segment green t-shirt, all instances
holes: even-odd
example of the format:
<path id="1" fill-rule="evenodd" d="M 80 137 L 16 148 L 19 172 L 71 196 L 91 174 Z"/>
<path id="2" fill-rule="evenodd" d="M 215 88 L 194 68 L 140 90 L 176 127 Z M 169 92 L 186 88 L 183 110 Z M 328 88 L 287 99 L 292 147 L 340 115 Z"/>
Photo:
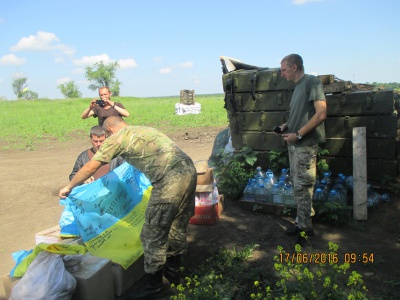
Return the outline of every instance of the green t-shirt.
<path id="1" fill-rule="evenodd" d="M 168 171 L 177 163 L 183 160 L 190 159 L 169 137 L 156 129 L 150 127 L 140 126 L 127 126 L 107 138 L 92 159 L 103 162 L 108 163 L 114 158 L 121 155 L 127 162 L 142 172 L 153 183 L 163 178 Z"/>
<path id="2" fill-rule="evenodd" d="M 287 124 L 288 132 L 297 133 L 315 114 L 314 101 L 319 100 L 326 101 L 322 82 L 318 77 L 306 74 L 296 84 L 292 98 L 291 97 L 289 118 Z M 314 145 L 325 142 L 325 131 L 324 122 L 307 134 L 300 140 L 296 144 L 296 146 L 305 146 Z"/>

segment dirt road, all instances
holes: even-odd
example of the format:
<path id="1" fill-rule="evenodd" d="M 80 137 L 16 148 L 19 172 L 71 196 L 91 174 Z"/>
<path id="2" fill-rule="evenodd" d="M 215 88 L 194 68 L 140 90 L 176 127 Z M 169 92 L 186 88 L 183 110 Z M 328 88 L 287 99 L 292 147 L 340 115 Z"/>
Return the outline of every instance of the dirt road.
<path id="1" fill-rule="evenodd" d="M 1 170 L 0 175 L 0 275 L 8 274 L 14 265 L 11 253 L 22 249 L 29 250 L 35 246 L 35 233 L 57 225 L 63 208 L 59 205 L 58 190 L 68 182 L 68 177 L 77 155 L 90 146 L 89 140 L 80 138 L 67 142 L 47 142 L 38 146 L 32 151 L 0 151 Z M 371 294 L 382 296 L 376 299 L 399 299 L 400 291 L 400 258 L 398 254 L 400 249 L 400 197 L 392 193 L 390 202 L 368 213 L 368 220 L 362 223 L 359 228 L 346 228 L 316 223 L 315 228 L 316 236 L 312 238 L 313 251 L 325 252 L 329 241 L 339 244 L 342 253 L 355 253 L 360 256 L 364 253 L 374 254 L 376 261 L 372 264 L 353 263 L 351 267 L 361 273 Z M 294 220 L 280 216 L 261 214 L 249 209 L 245 210 L 236 203 L 227 202 L 228 206 L 217 225 L 210 226 L 189 225 L 189 249 L 185 262 L 185 268 L 193 268 L 203 259 L 207 258 L 208 250 L 222 248 L 239 250 L 249 244 L 259 244 L 259 248 L 255 251 L 251 262 L 255 268 L 263 268 L 265 272 L 273 272 L 273 257 L 276 253 L 277 245 L 291 251 L 294 242 L 293 238 L 284 235 L 284 230 Z M 168 134 L 194 161 L 208 159 L 211 153 L 215 135 L 224 128 L 187 129 L 181 132 Z M 5 299 L 4 287 L 0 284 L 0 300 Z"/>

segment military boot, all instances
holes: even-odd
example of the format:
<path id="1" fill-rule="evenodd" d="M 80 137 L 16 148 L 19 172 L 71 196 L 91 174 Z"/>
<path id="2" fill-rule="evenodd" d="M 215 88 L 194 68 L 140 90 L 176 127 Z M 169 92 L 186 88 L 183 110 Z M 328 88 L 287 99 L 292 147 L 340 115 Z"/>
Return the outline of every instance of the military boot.
<path id="1" fill-rule="evenodd" d="M 156 299 L 164 295 L 164 291 L 163 276 L 162 269 L 153 274 L 149 274 L 151 273 L 146 274 L 142 282 L 143 284 L 138 287 L 137 289 L 133 289 L 129 291 L 125 294 L 125 299 L 138 300 L 140 299 L 145 300 Z"/>
<path id="2" fill-rule="evenodd" d="M 180 282 L 180 265 L 181 255 L 177 255 L 175 256 L 167 257 L 166 262 L 164 266 L 164 275 L 168 280 L 171 284 L 175 284 L 176 287 Z"/>

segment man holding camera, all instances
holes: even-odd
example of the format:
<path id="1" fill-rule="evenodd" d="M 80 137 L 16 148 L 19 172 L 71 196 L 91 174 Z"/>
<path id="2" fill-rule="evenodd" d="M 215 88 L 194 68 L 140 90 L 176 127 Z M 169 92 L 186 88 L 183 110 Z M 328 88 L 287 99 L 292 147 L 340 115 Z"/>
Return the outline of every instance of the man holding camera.
<path id="1" fill-rule="evenodd" d="M 86 119 L 92 116 L 98 118 L 98 125 L 102 126 L 105 119 L 108 117 L 112 116 L 129 117 L 129 113 L 121 103 L 111 101 L 111 92 L 108 87 L 103 87 L 99 88 L 99 93 L 100 99 L 95 98 L 91 101 L 90 106 L 83 111 L 81 115 L 81 119 Z"/>
<path id="2" fill-rule="evenodd" d="M 281 62 L 281 76 L 296 84 L 290 104 L 290 111 L 287 123 L 281 125 L 275 132 L 281 135 L 288 145 L 290 172 L 293 181 L 294 195 L 297 205 L 297 215 L 294 227 L 286 229 L 285 233 L 290 236 L 298 236 L 297 243 L 302 244 L 304 241 L 300 234 L 303 230 L 309 236 L 314 235 L 314 231 L 311 218 L 314 213 L 312 205 L 312 200 L 314 187 L 316 180 L 316 167 L 318 148 L 319 144 L 325 142 L 325 130 L 324 121 L 327 115 L 326 100 L 322 82 L 318 77 L 309 74 L 305 74 L 303 60 L 301 56 L 297 54 L 291 54 L 284 57 Z"/>

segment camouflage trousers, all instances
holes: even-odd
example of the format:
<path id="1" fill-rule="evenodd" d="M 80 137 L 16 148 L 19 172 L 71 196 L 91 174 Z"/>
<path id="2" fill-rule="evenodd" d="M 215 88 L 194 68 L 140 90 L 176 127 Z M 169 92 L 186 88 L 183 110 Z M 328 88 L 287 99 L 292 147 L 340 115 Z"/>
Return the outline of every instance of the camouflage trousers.
<path id="1" fill-rule="evenodd" d="M 145 222 L 142 229 L 140 237 L 144 251 L 144 268 L 146 273 L 154 273 L 161 269 L 165 263 L 167 256 L 173 256 L 181 254 L 185 252 L 187 248 L 187 241 L 186 237 L 188 228 L 189 220 L 194 214 L 195 204 L 195 193 L 197 181 L 197 175 L 196 170 L 192 161 L 189 159 L 178 163 L 160 180 L 154 183 L 150 199 L 145 212 Z"/>
<path id="2" fill-rule="evenodd" d="M 316 179 L 316 165 L 318 145 L 298 147 L 291 145 L 288 146 L 290 169 L 290 174 L 293 180 L 294 196 L 297 206 L 297 213 L 296 222 L 299 227 L 304 230 L 312 229 L 312 222 L 310 217 L 314 215 L 314 211 L 312 205 L 313 192 Z"/>

